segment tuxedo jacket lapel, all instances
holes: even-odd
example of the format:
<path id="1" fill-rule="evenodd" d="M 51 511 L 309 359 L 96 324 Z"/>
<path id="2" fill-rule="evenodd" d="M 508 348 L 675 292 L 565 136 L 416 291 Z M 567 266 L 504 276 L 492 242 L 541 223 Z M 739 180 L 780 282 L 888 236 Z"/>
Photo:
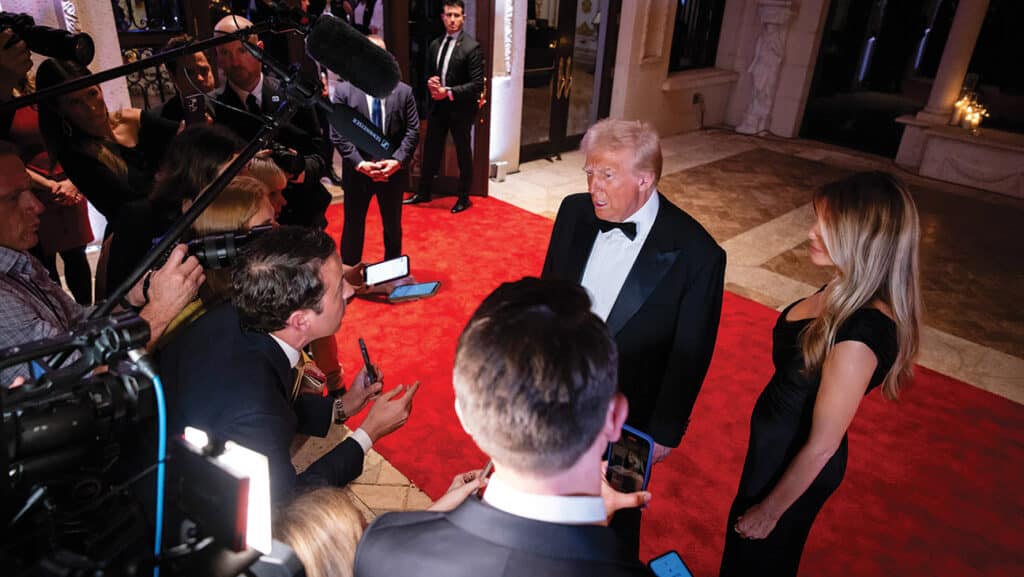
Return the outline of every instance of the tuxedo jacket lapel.
<path id="1" fill-rule="evenodd" d="M 671 268 L 679 256 L 680 251 L 676 249 L 667 249 L 662 246 L 661 239 L 664 226 L 662 219 L 662 208 L 659 212 L 651 231 L 629 273 L 609 314 L 606 323 L 613 335 L 619 332 L 636 313 L 658 285 L 663 277 Z M 661 198 L 661 203 L 667 203 L 667 199 Z"/>

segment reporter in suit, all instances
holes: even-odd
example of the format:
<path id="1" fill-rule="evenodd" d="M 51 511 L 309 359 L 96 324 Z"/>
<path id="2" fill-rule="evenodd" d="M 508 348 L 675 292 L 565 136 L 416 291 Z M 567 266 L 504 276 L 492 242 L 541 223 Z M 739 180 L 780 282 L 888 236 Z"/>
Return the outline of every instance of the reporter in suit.
<path id="1" fill-rule="evenodd" d="M 324 396 L 325 402 L 293 403 L 294 368 L 300 364 L 302 347 L 314 340 L 337 332 L 353 289 L 343 278 L 342 266 L 333 241 L 323 231 L 302 227 L 281 227 L 265 233 L 247 245 L 232 275 L 232 302 L 211 310 L 179 333 L 160 353 L 160 370 L 166 389 L 172 434 L 178 434 L 186 425 L 195 426 L 264 454 L 269 460 L 272 499 L 276 504 L 288 500 L 296 485 L 344 485 L 361 474 L 364 454 L 381 437 L 401 427 L 408 417 L 417 385 L 411 386 L 402 398 L 402 384 L 381 396 L 372 406 L 361 427 L 298 476 L 290 461 L 289 448 L 298 429 L 313 433 L 358 412 L 372 396 L 381 392 L 382 382 L 368 383 L 364 366 L 350 388 L 364 393 L 356 406 Z"/>
<path id="2" fill-rule="evenodd" d="M 471 190 L 473 165 L 470 134 L 478 108 L 478 99 L 484 88 L 483 55 L 479 43 L 463 30 L 465 6 L 463 0 L 444 0 L 442 18 L 446 31 L 445 36 L 436 39 L 429 45 L 427 67 L 428 75 L 427 86 L 432 99 L 432 107 L 424 145 L 419 192 L 404 202 L 411 205 L 432 200 L 432 183 L 438 171 L 447 133 L 451 132 L 457 154 L 459 169 L 458 200 L 451 210 L 452 214 L 461 212 L 472 206 L 468 196 Z"/>
<path id="3" fill-rule="evenodd" d="M 724 283 L 725 253 L 701 225 L 656 191 L 663 159 L 657 134 L 647 122 L 608 119 L 591 126 L 582 140 L 589 194 L 570 195 L 562 202 L 553 229 L 541 277 L 564 279 L 581 284 L 593 298 L 593 312 L 606 321 L 619 349 L 619 385 L 631 405 L 627 423 L 651 435 L 655 441 L 655 463 L 665 458 L 680 442 L 711 360 L 718 328 Z M 639 511 L 623 511 L 620 517 L 637 516 L 631 524 L 637 533 L 625 539 L 639 545 Z"/>
<path id="4" fill-rule="evenodd" d="M 214 119 L 216 123 L 225 125 L 245 140 L 250 140 L 264 124 L 261 115 L 274 113 L 281 100 L 280 84 L 277 79 L 263 75 L 260 61 L 250 54 L 239 41 L 216 46 L 217 64 L 225 72 L 226 84 L 220 91 L 213 93 Z M 281 126 L 274 141 L 294 150 L 303 157 L 302 170 L 289 175 L 289 185 L 284 192 L 288 204 L 278 220 L 282 223 L 322 228 L 326 226 L 325 213 L 332 197 L 319 181 L 326 173 L 326 162 L 318 153 L 324 149 L 324 135 L 314 110 L 302 107 L 298 109 L 290 121 Z M 239 16 L 226 16 L 215 25 L 215 33 L 230 33 L 251 26 L 251 22 Z M 262 49 L 264 44 L 253 34 L 248 42 Z"/>
<path id="5" fill-rule="evenodd" d="M 591 313 L 586 293 L 572 282 L 528 278 L 502 285 L 484 300 L 467 324 L 458 342 L 454 371 L 455 411 L 464 429 L 494 462 L 494 471 L 482 501 L 472 496 L 449 512 L 424 511 L 383 514 L 366 531 L 356 553 L 355 576 L 364 577 L 407 575 L 436 575 L 478 577 L 482 575 L 579 576 L 603 575 L 618 576 L 647 574 L 635 557 L 623 554 L 613 532 L 606 525 L 606 506 L 603 498 L 601 460 L 608 443 L 617 440 L 628 410 L 627 400 L 616 391 L 617 356 L 614 341 L 600 319 Z"/>
<path id="6" fill-rule="evenodd" d="M 411 87 L 401 81 L 385 99 L 373 98 L 345 80 L 336 85 L 333 100 L 355 109 L 371 120 L 381 130 L 392 145 L 393 155 L 389 158 L 376 160 L 364 157 L 351 141 L 332 129 L 331 138 L 343 160 L 342 186 L 345 192 L 344 213 L 344 225 L 340 244 L 343 264 L 353 266 L 362 261 L 366 217 L 371 198 L 376 196 L 383 226 L 385 259 L 397 258 L 402 252 L 402 237 L 401 220 L 402 196 L 409 186 L 408 166 L 415 152 L 419 137 L 420 122 L 416 104 Z M 378 36 L 369 36 L 370 40 L 385 50 L 385 42 Z"/>

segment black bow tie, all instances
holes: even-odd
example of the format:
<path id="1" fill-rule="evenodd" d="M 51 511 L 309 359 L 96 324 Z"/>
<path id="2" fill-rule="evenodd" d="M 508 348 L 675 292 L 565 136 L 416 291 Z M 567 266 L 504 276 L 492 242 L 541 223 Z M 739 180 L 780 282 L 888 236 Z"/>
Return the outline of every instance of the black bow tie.
<path id="1" fill-rule="evenodd" d="M 597 219 L 597 225 L 601 232 L 608 232 L 616 228 L 620 229 L 627 238 L 631 241 L 635 239 L 637 232 L 636 227 L 636 223 L 632 222 L 612 222 L 600 219 Z"/>

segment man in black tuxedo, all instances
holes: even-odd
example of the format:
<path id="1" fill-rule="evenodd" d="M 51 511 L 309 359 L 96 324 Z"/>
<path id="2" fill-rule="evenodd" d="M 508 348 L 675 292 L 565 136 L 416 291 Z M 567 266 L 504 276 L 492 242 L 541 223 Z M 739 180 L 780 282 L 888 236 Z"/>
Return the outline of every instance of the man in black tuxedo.
<path id="1" fill-rule="evenodd" d="M 458 188 L 459 198 L 451 210 L 452 214 L 464 211 L 471 206 L 469 195 L 472 183 L 473 164 L 470 134 L 478 108 L 478 101 L 484 87 L 483 57 L 481 48 L 477 41 L 463 31 L 465 6 L 463 0 L 444 0 L 442 17 L 446 30 L 445 36 L 435 39 L 428 48 L 428 89 L 432 99 L 432 107 L 424 146 L 419 191 L 404 203 L 415 204 L 431 201 L 433 180 L 438 172 L 447 134 L 450 130 L 455 145 L 460 173 Z"/>
<path id="2" fill-rule="evenodd" d="M 213 93 L 214 101 L 215 122 L 227 126 L 244 139 L 250 140 L 264 124 L 262 116 L 275 112 L 283 97 L 278 79 L 263 75 L 261 63 L 238 41 L 216 46 L 217 64 L 224 72 L 227 81 L 220 91 Z M 283 193 L 288 202 L 279 219 L 280 223 L 323 228 L 326 224 L 325 213 L 332 197 L 319 181 L 326 171 L 325 160 L 318 154 L 324 147 L 324 139 L 320 124 L 314 110 L 300 107 L 290 121 L 280 128 L 275 141 L 297 152 L 303 159 L 294 167 L 285 169 L 289 174 L 289 184 Z M 252 26 L 251 22 L 240 16 L 226 16 L 215 25 L 215 33 L 230 33 Z M 263 44 L 254 34 L 248 41 L 262 50 Z"/>
<path id="3" fill-rule="evenodd" d="M 378 439 L 404 425 L 418 385 L 412 385 L 401 399 L 402 385 L 382 395 L 372 406 L 360 428 L 297 476 L 288 451 L 297 432 L 325 436 L 332 422 L 342 423 L 382 390 L 382 382 L 369 383 L 365 367 L 356 376 L 348 391 L 336 398 L 297 394 L 303 347 L 315 339 L 336 334 L 353 289 L 344 279 L 334 242 L 322 231 L 306 227 L 284 226 L 264 234 L 246 245 L 233 273 L 233 301 L 208 312 L 180 332 L 160 353 L 160 371 L 166 388 L 171 435 L 179 434 L 185 426 L 193 426 L 266 455 L 269 461 L 272 499 L 276 504 L 288 500 L 296 485 L 344 485 L 361 474 L 364 454 Z"/>
<path id="4" fill-rule="evenodd" d="M 556 218 L 541 277 L 579 282 L 592 297 L 594 313 L 606 321 L 619 349 L 619 385 L 631 404 L 628 424 L 649 434 L 655 440 L 655 462 L 662 460 L 680 443 L 711 360 L 718 329 L 724 283 L 725 253 L 702 226 L 656 191 L 661 172 L 662 158 L 658 134 L 645 122 L 608 119 L 591 126 L 581 143 L 590 193 L 569 196 L 563 201 Z M 626 536 L 626 541 L 639 545 L 639 511 L 623 511 L 612 525 L 621 531 L 620 518 L 636 517 L 630 524 L 637 534 Z"/>
<path id="5" fill-rule="evenodd" d="M 383 514 L 369 527 L 357 549 L 355 576 L 435 575 L 478 577 L 482 575 L 579 576 L 620 576 L 648 574 L 634 556 L 624 555 L 614 534 L 606 525 L 607 512 L 600 463 L 608 443 L 617 440 L 629 407 L 625 398 L 616 391 L 617 356 L 614 342 L 601 320 L 590 312 L 590 303 L 583 289 L 567 281 L 528 278 L 500 286 L 478 307 L 459 339 L 454 370 L 455 410 L 464 429 L 492 460 L 495 468 L 481 501 L 473 495 L 449 512 L 426 511 Z M 636 494 L 634 503 L 649 501 L 649 495 Z"/>
<path id="6" fill-rule="evenodd" d="M 401 81 L 385 99 L 371 97 L 347 81 L 336 84 L 333 100 L 355 109 L 371 120 L 381 130 L 392 145 L 393 155 L 389 158 L 375 160 L 364 157 L 352 142 L 332 129 L 331 138 L 343 160 L 342 185 L 345 191 L 344 224 L 341 241 L 342 262 L 348 266 L 356 266 L 362 259 L 366 217 L 371 198 L 376 196 L 383 226 L 385 259 L 397 258 L 402 252 L 401 210 L 403 193 L 408 189 L 409 179 L 408 166 L 414 155 L 419 138 L 420 120 L 411 86 Z M 385 50 L 385 42 L 378 36 L 369 36 L 370 40 Z"/>

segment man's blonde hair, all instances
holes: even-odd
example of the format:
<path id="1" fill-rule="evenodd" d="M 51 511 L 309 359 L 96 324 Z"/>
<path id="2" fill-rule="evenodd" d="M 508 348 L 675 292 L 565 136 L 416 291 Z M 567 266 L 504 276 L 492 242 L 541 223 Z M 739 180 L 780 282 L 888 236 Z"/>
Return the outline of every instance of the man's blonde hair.
<path id="1" fill-rule="evenodd" d="M 663 161 L 659 135 L 652 125 L 644 121 L 636 120 L 632 121 L 613 119 L 604 119 L 590 127 L 581 141 L 581 151 L 586 155 L 599 151 L 610 151 L 629 150 L 633 152 L 633 171 L 638 172 L 648 172 L 654 175 L 652 186 L 657 185 L 661 175 Z"/>

